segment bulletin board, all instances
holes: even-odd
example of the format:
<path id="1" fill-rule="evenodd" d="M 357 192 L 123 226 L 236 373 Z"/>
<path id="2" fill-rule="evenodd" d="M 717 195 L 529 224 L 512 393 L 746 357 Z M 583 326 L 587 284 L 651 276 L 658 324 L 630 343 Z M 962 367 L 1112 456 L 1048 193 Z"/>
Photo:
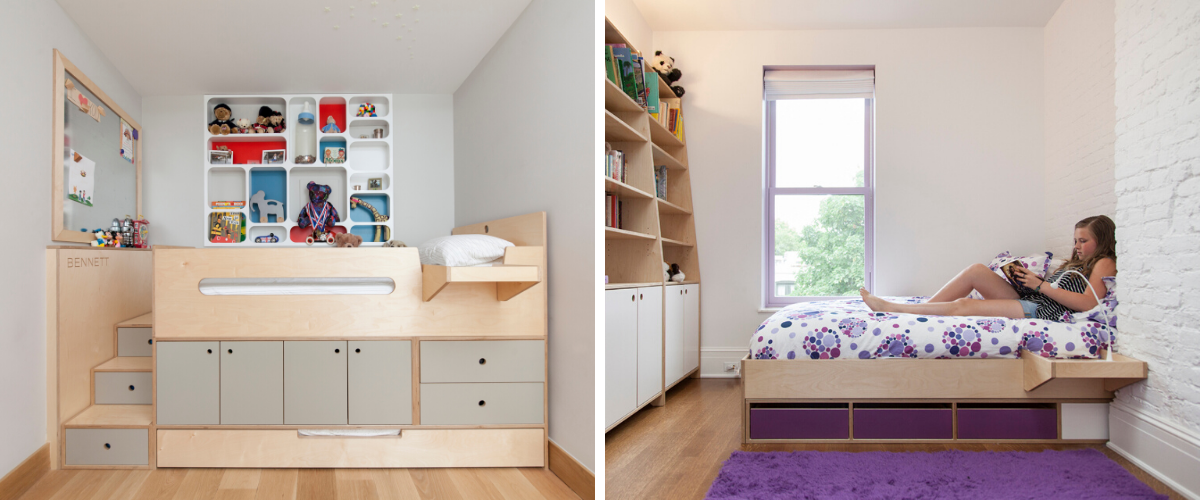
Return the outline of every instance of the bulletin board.
<path id="1" fill-rule="evenodd" d="M 125 113 L 123 109 L 59 52 L 54 50 L 54 65 L 53 143 L 52 241 L 88 242 L 94 239 L 92 229 L 109 228 L 113 218 L 138 217 L 142 210 L 141 183 L 142 175 L 141 126 Z"/>

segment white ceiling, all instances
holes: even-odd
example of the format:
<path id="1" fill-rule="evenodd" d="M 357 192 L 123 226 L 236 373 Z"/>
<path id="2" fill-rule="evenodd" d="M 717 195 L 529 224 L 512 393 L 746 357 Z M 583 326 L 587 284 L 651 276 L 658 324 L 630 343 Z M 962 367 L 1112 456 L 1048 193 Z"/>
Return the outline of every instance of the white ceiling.
<path id="1" fill-rule="evenodd" d="M 632 0 L 653 31 L 766 30 L 893 29 L 972 27 L 1044 27 L 1064 0 L 736 0 Z"/>
<path id="2" fill-rule="evenodd" d="M 232 93 L 354 93 L 358 92 L 453 93 L 531 1 L 528 0 L 56 0 L 142 96 Z"/>

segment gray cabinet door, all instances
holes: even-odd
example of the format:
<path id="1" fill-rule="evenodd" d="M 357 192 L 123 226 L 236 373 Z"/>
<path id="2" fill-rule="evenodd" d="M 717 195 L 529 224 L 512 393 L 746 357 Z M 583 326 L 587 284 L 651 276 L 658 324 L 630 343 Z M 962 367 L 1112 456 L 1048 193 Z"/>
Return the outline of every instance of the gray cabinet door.
<path id="1" fill-rule="evenodd" d="M 117 356 L 124 357 L 147 357 L 152 355 L 151 349 L 152 343 L 152 328 L 118 328 L 118 343 Z"/>
<path id="2" fill-rule="evenodd" d="M 411 424 L 413 412 L 412 399 L 412 358 L 410 341 L 348 341 L 348 389 L 349 425 L 378 425 Z"/>
<path id="3" fill-rule="evenodd" d="M 276 424 L 283 424 L 283 397 L 283 341 L 254 341 L 250 342 L 220 342 L 220 402 L 221 424 Z"/>
<path id="4" fill-rule="evenodd" d="M 468 382 L 543 382 L 545 378 L 545 343 L 540 340 L 500 340 L 496 341 L 422 341 L 420 350 L 421 360 L 421 383 Z"/>
<path id="5" fill-rule="evenodd" d="M 543 420 L 544 396 L 542 383 L 437 383 L 421 385 L 421 425 L 466 425 L 541 424 Z"/>
<path id="6" fill-rule="evenodd" d="M 160 342 L 157 346 L 157 424 L 220 424 L 220 342 Z"/>
<path id="7" fill-rule="evenodd" d="M 285 341 L 284 346 L 284 423 L 291 425 L 343 425 L 347 423 L 347 341 Z"/>

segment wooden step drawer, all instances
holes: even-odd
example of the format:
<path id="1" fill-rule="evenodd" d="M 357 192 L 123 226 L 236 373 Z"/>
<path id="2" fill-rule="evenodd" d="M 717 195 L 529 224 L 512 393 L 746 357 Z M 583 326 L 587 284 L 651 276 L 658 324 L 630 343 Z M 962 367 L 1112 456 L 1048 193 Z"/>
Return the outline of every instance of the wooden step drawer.
<path id="1" fill-rule="evenodd" d="M 122 357 L 147 357 L 152 356 L 152 328 L 118 328 L 117 337 L 117 356 Z"/>
<path id="2" fill-rule="evenodd" d="M 381 468 L 464 467 L 543 467 L 545 438 L 543 430 L 539 429 L 404 429 L 400 436 L 378 437 L 301 437 L 296 430 L 157 430 L 157 467 L 215 468 Z"/>
<path id="3" fill-rule="evenodd" d="M 118 404 L 122 405 L 135 404 L 142 404 L 147 405 L 152 404 L 152 372 L 94 372 L 95 393 L 94 400 L 95 404 Z"/>
<path id="4" fill-rule="evenodd" d="M 513 340 L 506 341 L 420 341 L 421 383 L 470 382 L 545 382 L 545 357 L 544 340 Z"/>
<path id="5" fill-rule="evenodd" d="M 147 429 L 76 429 L 70 428 L 66 430 L 65 445 L 65 465 L 148 465 L 149 446 Z"/>
<path id="6" fill-rule="evenodd" d="M 420 384 L 421 425 L 521 424 L 542 424 L 544 415 L 543 406 L 544 400 L 543 383 L 471 383 L 467 384 Z"/>

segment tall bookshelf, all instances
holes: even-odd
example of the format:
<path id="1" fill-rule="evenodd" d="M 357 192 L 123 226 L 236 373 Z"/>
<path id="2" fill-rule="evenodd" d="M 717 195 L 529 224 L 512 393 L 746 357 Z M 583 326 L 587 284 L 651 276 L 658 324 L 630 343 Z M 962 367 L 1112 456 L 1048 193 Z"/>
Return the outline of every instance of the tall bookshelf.
<path id="1" fill-rule="evenodd" d="M 639 294 L 651 290 L 662 293 L 663 304 L 669 303 L 668 293 L 681 293 L 676 285 L 693 285 L 694 293 L 699 295 L 700 271 L 691 192 L 686 139 L 677 137 L 611 81 L 604 77 L 605 107 L 605 140 L 613 149 L 624 151 L 626 170 L 625 183 L 613 179 L 600 172 L 606 194 L 615 194 L 621 203 L 621 224 L 619 228 L 605 227 L 605 273 L 608 278 L 605 291 L 637 289 Z M 688 355 L 696 366 L 689 369 L 677 380 L 667 373 L 668 362 L 666 358 L 672 350 L 664 332 L 662 341 L 661 388 L 656 395 L 636 405 L 634 409 L 606 425 L 609 430 L 647 405 L 660 406 L 666 404 L 666 392 L 673 385 L 698 372 L 699 348 L 699 324 L 696 318 L 694 340 L 687 343 Z M 682 101 L 672 93 L 668 82 L 650 70 L 645 76 L 659 78 L 659 100 L 677 105 Z M 688 280 L 681 283 L 664 281 L 662 262 L 678 264 Z M 665 199 L 656 195 L 654 170 L 657 165 L 667 167 L 667 186 Z M 632 45 L 607 18 L 605 24 L 605 43 Z M 663 307 L 662 331 L 667 332 L 669 308 Z M 605 300 L 613 300 L 618 294 L 608 293 Z M 643 55 L 651 59 L 653 52 L 642 50 Z M 629 356 L 608 351 L 607 356 Z"/>

